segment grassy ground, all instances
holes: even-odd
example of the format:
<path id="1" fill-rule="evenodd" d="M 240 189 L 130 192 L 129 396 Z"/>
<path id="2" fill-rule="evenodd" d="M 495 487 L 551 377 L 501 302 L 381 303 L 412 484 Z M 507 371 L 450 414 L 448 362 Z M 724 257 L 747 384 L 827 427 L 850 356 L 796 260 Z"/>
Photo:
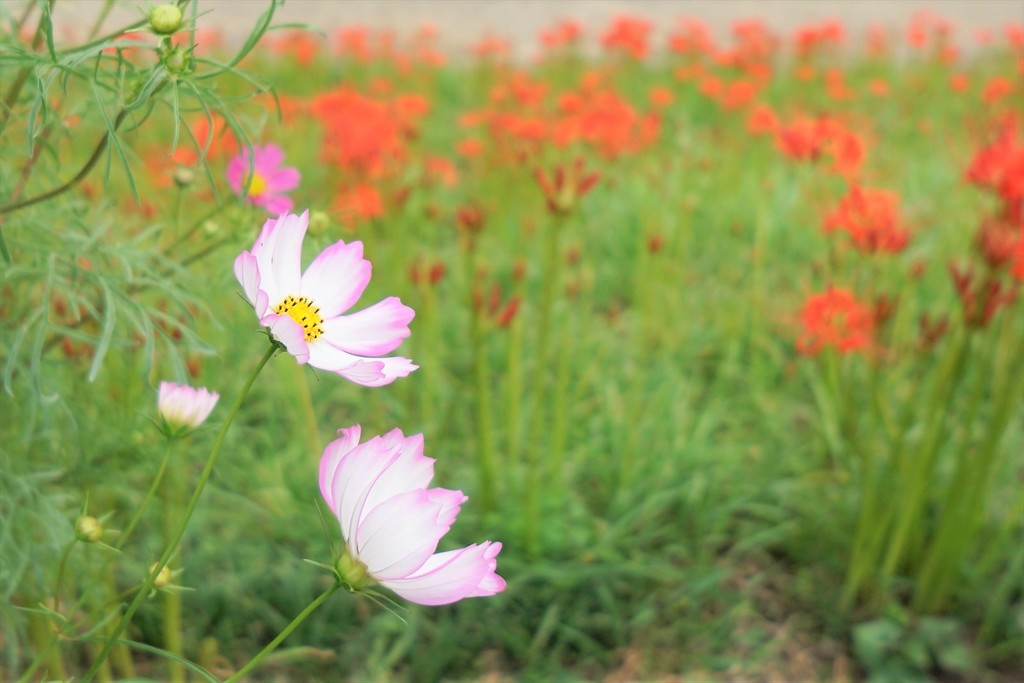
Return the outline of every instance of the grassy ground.
<path id="1" fill-rule="evenodd" d="M 1021 46 L 997 31 L 970 61 L 955 58 L 941 26 L 923 23 L 923 45 L 889 44 L 912 53 L 901 63 L 858 43 L 835 55 L 828 31 L 806 55 L 762 28 L 751 28 L 731 46 L 630 56 L 645 41 L 629 31 L 594 61 L 564 46 L 528 69 L 506 67 L 495 43 L 474 63 L 436 65 L 428 36 L 402 36 L 394 48 L 339 54 L 309 34 L 270 33 L 241 66 L 276 90 L 282 115 L 243 78 L 216 82 L 229 125 L 212 137 L 206 165 L 184 127 L 172 157 L 175 115 L 203 143 L 206 117 L 196 97 L 156 108 L 143 127 L 119 131 L 108 179 L 101 164 L 83 183 L 50 202 L 11 213 L 2 228 L 12 257 L 3 275 L 3 510 L 3 676 L 20 676 L 47 641 L 48 615 L 30 608 L 55 605 L 78 634 L 59 645 L 66 676 L 81 674 L 95 655 L 85 626 L 110 613 L 164 547 L 163 511 L 180 505 L 166 486 L 111 572 L 103 547 L 69 543 L 82 508 L 122 530 L 154 477 L 163 446 L 151 423 L 159 380 L 189 381 L 233 400 L 266 344 L 230 270 L 235 255 L 251 246 L 265 214 L 233 194 L 224 177 L 235 124 L 257 144 L 276 143 L 302 175 L 294 207 L 313 211 L 304 264 L 336 239 L 363 241 L 374 277 L 359 307 L 394 294 L 417 311 L 410 337 L 399 350 L 422 367 L 387 387 L 368 390 L 278 355 L 259 378 L 237 421 L 173 566 L 181 567 L 184 654 L 221 678 L 242 665 L 332 580 L 304 559 L 332 562 L 318 515 L 316 462 L 336 429 L 359 423 L 365 434 L 423 432 L 441 484 L 470 496 L 444 548 L 491 538 L 505 543 L 497 568 L 509 585 L 501 595 L 440 608 L 403 607 L 402 620 L 359 595 L 335 594 L 260 668 L 254 680 L 1012 680 L 1021 675 L 1021 398 L 1018 386 L 1024 329 L 1016 261 L 993 264 L 980 227 L 1005 221 L 1008 241 L 1024 239 L 1011 195 L 966 178 L 977 154 L 1007 129 L 1022 143 Z M 74 81 L 52 103 L 55 134 L 24 188 L 16 186 L 32 127 L 31 92 L 3 135 L 4 204 L 49 188 L 80 165 L 104 129 L 87 85 Z M 854 186 L 892 191 L 901 207 L 884 234 L 909 231 L 905 246 L 865 253 L 848 233 L 822 227 Z M 807 303 L 830 288 L 849 290 L 868 312 L 863 345 L 808 349 Z M 170 463 L 189 491 L 225 411 L 224 404 Z M 167 647 L 164 597 L 145 602 L 127 632 L 132 640 Z M 164 678 L 164 661 L 144 653 L 113 661 L 112 676 Z M 949 263 L 972 271 L 993 311 L 987 319 L 950 274 Z M 74 547 L 62 593 L 88 596 L 73 612 L 54 595 L 54 579 L 66 547 Z M 570 193 L 576 161 L 600 178 L 588 192 Z M 552 178 L 560 167 L 570 190 L 545 197 L 537 172 Z M 856 326 L 848 310 L 827 328 L 838 336 Z M 221 58 L 211 35 L 195 54 Z M 776 119 L 758 132 L 752 121 L 769 109 Z M 132 199 L 122 151 L 140 198 Z"/>

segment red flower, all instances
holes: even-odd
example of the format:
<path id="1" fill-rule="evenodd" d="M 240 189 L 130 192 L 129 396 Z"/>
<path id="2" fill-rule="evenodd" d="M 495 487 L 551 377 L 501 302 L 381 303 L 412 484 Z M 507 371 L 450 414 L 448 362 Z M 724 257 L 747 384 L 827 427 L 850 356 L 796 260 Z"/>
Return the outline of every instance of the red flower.
<path id="1" fill-rule="evenodd" d="M 909 237 L 909 232 L 901 226 L 899 211 L 899 197 L 896 193 L 884 190 L 865 188 L 854 185 L 832 213 L 827 216 L 824 222 L 824 230 L 828 233 L 840 230 L 848 233 L 857 249 L 865 253 L 888 252 L 893 253 L 901 251 L 906 247 Z"/>
<path id="2" fill-rule="evenodd" d="M 823 293 L 812 295 L 806 300 L 800 315 L 803 330 L 796 344 L 798 351 L 803 354 L 811 355 L 819 353 L 823 348 L 834 348 L 842 353 L 866 349 L 872 345 L 875 322 L 872 306 L 860 303 L 849 289 L 831 287 Z"/>

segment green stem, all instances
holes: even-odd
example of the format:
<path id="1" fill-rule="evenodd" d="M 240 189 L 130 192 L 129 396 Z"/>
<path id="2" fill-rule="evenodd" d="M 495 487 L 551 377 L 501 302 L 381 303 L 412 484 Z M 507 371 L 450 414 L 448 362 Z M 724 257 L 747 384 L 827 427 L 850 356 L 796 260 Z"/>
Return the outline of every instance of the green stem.
<path id="1" fill-rule="evenodd" d="M 0 216 L 44 201 L 59 195 L 71 189 L 86 178 L 101 157 L 107 146 L 111 132 L 116 132 L 128 114 L 128 110 L 122 109 L 115 119 L 112 130 L 104 133 L 93 152 L 85 164 L 75 176 L 63 184 L 48 191 L 30 198 L 14 202 L 0 208 Z"/>
<path id="2" fill-rule="evenodd" d="M 71 551 L 78 541 L 77 537 L 69 542 L 62 555 L 60 560 L 54 588 L 53 609 L 55 612 L 60 613 L 60 601 L 63 581 Z"/>
<path id="3" fill-rule="evenodd" d="M 542 398 L 546 393 L 550 352 L 550 329 L 556 289 L 559 279 L 559 240 L 562 224 L 565 219 L 559 214 L 547 231 L 543 261 L 542 288 L 539 308 L 536 361 L 534 376 L 536 383 L 533 389 L 535 406 L 530 421 L 529 440 L 526 445 L 527 480 L 524 495 L 524 547 L 528 555 L 533 556 L 538 548 L 538 540 L 540 512 L 541 483 L 538 460 L 541 450 L 541 434 L 543 430 L 543 413 L 538 409 L 543 403 Z"/>
<path id="4" fill-rule="evenodd" d="M 150 592 L 157 577 L 175 551 L 194 512 L 203 491 L 212 473 L 228 430 L 260 372 L 280 346 L 273 342 L 262 357 L 241 391 L 225 420 L 216 438 L 192 496 L 173 534 L 169 543 L 143 583 L 111 634 L 83 678 L 83 683 L 89 683 L 92 679 L 127 625 Z"/>
<path id="5" fill-rule="evenodd" d="M 474 309 L 473 314 L 473 349 L 478 441 L 478 451 L 476 455 L 478 470 L 482 513 L 486 514 L 494 510 L 495 494 L 495 470 L 492 425 L 491 424 L 491 399 L 483 330 L 482 312 Z"/>
<path id="6" fill-rule="evenodd" d="M 341 586 L 337 582 L 313 601 L 298 615 L 265 647 L 242 668 L 225 681 L 225 683 L 233 683 L 239 680 L 258 665 L 265 657 L 275 649 L 313 612 L 321 605 Z"/>
<path id="7" fill-rule="evenodd" d="M 184 496 L 183 460 L 179 460 L 171 464 L 167 478 L 164 511 L 164 524 L 165 542 L 169 544 L 173 534 Z M 180 592 L 169 591 L 164 594 L 163 617 L 164 648 L 181 659 L 183 653 L 181 626 L 182 603 Z M 171 659 L 168 663 L 168 679 L 174 683 L 185 683 L 185 670 L 179 660 Z M 181 566 L 180 554 L 175 556 L 174 564 Z"/>
<path id="8" fill-rule="evenodd" d="M 164 455 L 157 474 L 131 520 L 122 534 L 114 547 L 119 550 L 125 546 L 130 535 L 141 519 L 144 512 L 160 484 L 172 453 L 175 439 L 168 439 Z"/>
<path id="9" fill-rule="evenodd" d="M 929 421 L 922 443 L 915 454 L 909 473 L 909 479 L 904 481 L 906 496 L 896 519 L 896 526 L 882 566 L 882 576 L 891 576 L 904 557 L 906 546 L 918 525 L 925 506 L 927 494 L 932 483 L 931 473 L 939 448 L 944 425 L 948 424 L 948 406 L 952 398 L 956 384 L 961 374 L 970 344 L 970 331 L 966 330 L 955 339 L 936 380 L 927 414 Z"/>

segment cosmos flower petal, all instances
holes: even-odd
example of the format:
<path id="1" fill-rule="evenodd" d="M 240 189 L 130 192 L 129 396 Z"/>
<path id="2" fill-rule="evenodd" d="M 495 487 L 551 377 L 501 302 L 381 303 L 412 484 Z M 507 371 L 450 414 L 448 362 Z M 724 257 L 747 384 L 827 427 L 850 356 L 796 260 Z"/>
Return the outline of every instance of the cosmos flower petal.
<path id="1" fill-rule="evenodd" d="M 485 542 L 479 545 L 471 545 L 461 549 L 436 554 L 429 558 L 419 570 L 405 578 L 384 580 L 380 582 L 408 601 L 424 605 L 444 605 L 469 597 L 483 597 L 497 594 L 505 589 L 505 580 L 495 573 L 497 556 L 501 549 L 501 543 Z"/>
<path id="2" fill-rule="evenodd" d="M 272 271 L 276 283 L 281 293 L 281 297 L 298 292 L 301 282 L 301 253 L 303 240 L 308 227 L 309 210 L 298 216 L 286 214 L 278 220 L 275 230 L 274 249 L 269 252 L 267 262 Z M 267 272 L 261 260 L 260 267 L 261 273 Z M 275 299 L 271 294 L 270 298 L 273 303 Z"/>
<path id="3" fill-rule="evenodd" d="M 424 488 L 431 478 L 434 461 L 424 456 L 422 435 L 406 436 L 397 429 L 358 446 L 359 427 L 339 431 L 341 436 L 326 448 L 320 462 L 319 481 L 325 500 L 338 517 L 349 558 L 357 565 L 362 565 L 369 577 L 414 602 L 427 605 L 447 604 L 463 598 L 493 595 L 503 590 L 506 582 L 496 574 L 496 559 L 502 544 L 488 542 L 454 551 L 435 553 L 437 544 L 453 523 L 466 499 L 463 492 L 440 488 Z"/>
<path id="4" fill-rule="evenodd" d="M 274 313 L 264 316 L 260 323 L 269 328 L 274 339 L 283 344 L 288 352 L 295 357 L 298 364 L 306 364 L 310 358 L 310 347 L 306 342 L 304 329 L 287 315 Z"/>
<path id="5" fill-rule="evenodd" d="M 277 193 L 290 191 L 297 188 L 301 179 L 301 175 L 297 169 L 293 168 L 284 168 L 274 171 L 266 176 L 267 187 L 269 192 Z"/>
<path id="6" fill-rule="evenodd" d="M 404 577 L 420 568 L 436 550 L 438 542 L 448 531 L 466 497 L 461 492 L 442 489 L 416 489 L 390 498 L 373 508 L 360 519 L 356 533 L 356 549 L 358 556 L 373 576 L 379 580 Z M 396 466 L 394 461 L 389 469 Z"/>
<path id="7" fill-rule="evenodd" d="M 433 478 L 434 470 L 434 459 L 423 456 L 423 437 L 421 433 L 405 438 L 401 431 L 396 429 L 382 437 L 384 446 L 397 454 L 397 458 L 388 469 L 383 472 L 375 482 L 366 500 L 366 508 L 371 509 L 393 497 L 412 490 L 425 489 Z"/>
<path id="8" fill-rule="evenodd" d="M 293 205 L 293 201 L 289 197 L 282 195 L 275 195 L 265 194 L 258 199 L 258 205 L 263 207 L 270 213 L 277 213 L 279 214 L 289 212 Z"/>
<path id="9" fill-rule="evenodd" d="M 258 170 L 265 169 L 270 170 L 280 166 L 284 159 L 284 153 L 283 149 L 273 143 L 261 146 L 254 146 L 253 150 L 255 159 L 255 164 Z"/>
<path id="10" fill-rule="evenodd" d="M 414 310 L 402 303 L 398 297 L 389 297 L 371 306 L 355 313 L 325 320 L 323 326 L 326 338 L 331 344 L 352 354 L 365 355 L 379 355 L 389 353 L 399 346 L 410 333 L 408 325 L 415 315 Z"/>
<path id="11" fill-rule="evenodd" d="M 332 483 L 334 473 L 338 468 L 341 459 L 350 453 L 359 443 L 361 428 L 358 424 L 349 428 L 337 430 L 340 436 L 329 444 L 325 449 L 319 467 L 319 481 L 321 493 L 332 512 L 339 517 L 339 512 L 335 503 Z"/>
<path id="12" fill-rule="evenodd" d="M 326 249 L 315 258 L 302 276 L 300 294 L 317 302 L 322 316 L 326 319 L 334 318 L 352 306 L 362 295 L 370 280 L 372 267 L 369 261 L 363 259 L 363 243 L 358 241 L 347 244 L 342 240 Z"/>
<path id="13" fill-rule="evenodd" d="M 235 259 L 234 266 L 234 273 L 238 282 L 242 287 L 248 301 L 255 306 L 258 298 L 259 290 L 261 279 L 256 257 L 248 251 L 244 251 Z M 257 315 L 261 315 L 266 311 L 260 312 L 257 308 Z"/>
<path id="14" fill-rule="evenodd" d="M 391 383 L 396 379 L 406 376 L 420 367 L 406 358 L 400 357 L 387 357 L 361 360 L 357 364 L 335 371 L 340 375 L 352 381 L 366 386 L 375 387 L 384 386 Z"/>

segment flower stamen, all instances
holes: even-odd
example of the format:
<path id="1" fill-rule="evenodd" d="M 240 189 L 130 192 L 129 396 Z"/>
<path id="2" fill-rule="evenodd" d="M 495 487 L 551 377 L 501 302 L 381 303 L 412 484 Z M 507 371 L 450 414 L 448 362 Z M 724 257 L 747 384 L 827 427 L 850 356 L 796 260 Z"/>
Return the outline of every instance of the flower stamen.
<path id="1" fill-rule="evenodd" d="M 307 297 L 289 295 L 273 309 L 276 314 L 286 314 L 304 329 L 305 338 L 306 342 L 312 342 L 324 333 L 322 325 L 323 320 L 319 313 L 320 309 Z"/>

